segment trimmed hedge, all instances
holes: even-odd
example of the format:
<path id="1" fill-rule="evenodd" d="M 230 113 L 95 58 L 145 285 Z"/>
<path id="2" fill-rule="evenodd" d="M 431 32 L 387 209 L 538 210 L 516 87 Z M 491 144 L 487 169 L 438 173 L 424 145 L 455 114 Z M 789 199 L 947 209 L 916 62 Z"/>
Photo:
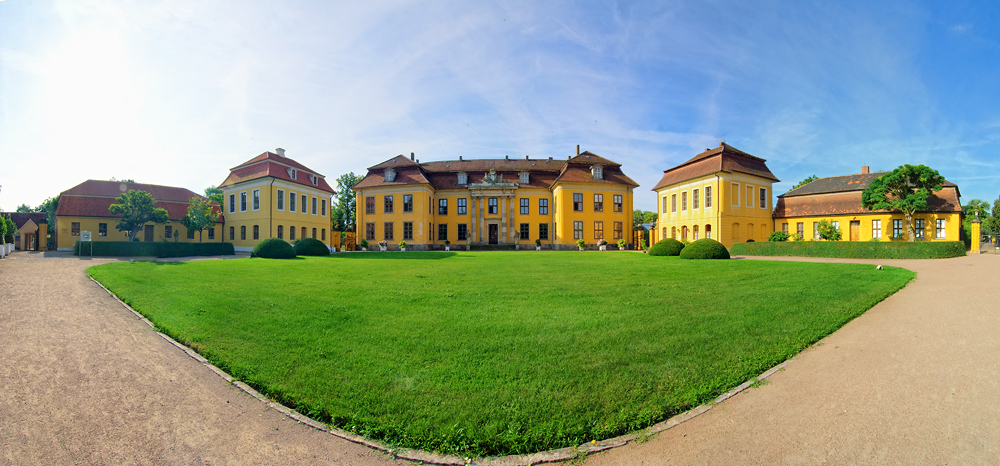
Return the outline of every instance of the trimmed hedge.
<path id="1" fill-rule="evenodd" d="M 648 254 L 652 256 L 678 256 L 685 247 L 683 243 L 673 238 L 666 238 L 652 245 L 648 250 Z"/>
<path id="2" fill-rule="evenodd" d="M 329 248 L 322 242 L 314 238 L 304 238 L 297 241 L 294 245 L 294 249 L 297 255 L 310 256 L 326 256 L 330 254 Z"/>
<path id="3" fill-rule="evenodd" d="M 93 246 L 93 256 L 141 257 L 150 256 L 162 258 L 175 257 L 226 255 L 235 255 L 233 243 L 186 243 L 164 242 L 150 242 L 102 241 L 86 242 L 78 241 L 74 244 L 73 255 L 80 255 L 81 248 L 84 255 L 89 256 L 91 252 L 91 242 Z"/>
<path id="4" fill-rule="evenodd" d="M 297 254 L 292 245 L 288 244 L 285 240 L 276 238 L 267 238 L 257 244 L 253 249 L 251 253 L 251 257 L 257 257 L 279 259 L 295 258 Z"/>
<path id="5" fill-rule="evenodd" d="M 686 259 L 730 259 L 730 253 L 721 243 L 715 240 L 707 238 L 703 238 L 695 241 L 686 246 L 680 253 L 680 257 Z"/>
<path id="6" fill-rule="evenodd" d="M 800 241 L 794 242 L 745 243 L 735 243 L 731 249 L 732 255 L 773 256 L 789 256 L 868 259 L 919 259 L 946 258 L 964 256 L 966 252 L 964 243 L 960 241 L 936 242 L 912 242 L 840 241 Z"/>

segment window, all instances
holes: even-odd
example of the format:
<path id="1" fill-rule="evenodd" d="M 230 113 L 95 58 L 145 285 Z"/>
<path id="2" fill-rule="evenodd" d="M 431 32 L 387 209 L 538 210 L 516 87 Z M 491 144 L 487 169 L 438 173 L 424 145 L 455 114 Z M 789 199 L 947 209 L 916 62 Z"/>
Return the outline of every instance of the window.
<path id="1" fill-rule="evenodd" d="M 540 223 L 539 226 L 539 235 L 538 239 L 543 240 L 548 240 L 548 226 L 550 226 L 546 223 Z"/>
<path id="2" fill-rule="evenodd" d="M 603 167 L 600 165 L 596 165 L 592 167 L 592 174 L 593 178 L 598 179 L 603 179 Z"/>
<path id="3" fill-rule="evenodd" d="M 468 234 L 468 228 L 467 224 L 458 224 L 457 229 L 457 241 L 466 241 Z"/>
<path id="4" fill-rule="evenodd" d="M 393 203 L 394 201 L 394 195 L 383 195 L 383 207 L 384 205 L 383 212 L 386 213 L 393 213 L 394 209 Z"/>
<path id="5" fill-rule="evenodd" d="M 384 222 L 384 231 L 383 240 L 394 240 L 394 226 L 393 222 Z"/>
<path id="6" fill-rule="evenodd" d="M 662 236 L 665 238 L 667 234 L 667 227 L 663 226 L 665 227 L 662 227 Z M 673 234 L 672 232 L 672 236 L 673 238 Z M 673 227 L 672 230 L 673 232 Z"/>
<path id="7" fill-rule="evenodd" d="M 403 222 L 403 240 L 413 240 L 413 222 Z"/>
<path id="8" fill-rule="evenodd" d="M 692 208 L 696 210 L 699 209 L 699 189 L 694 189 L 692 192 Z"/>
<path id="9" fill-rule="evenodd" d="M 458 198 L 457 201 L 457 214 L 460 215 L 466 215 L 467 213 L 467 198 Z"/>
<path id="10" fill-rule="evenodd" d="M 236 227 L 229 227 L 229 241 L 236 239 Z"/>
<path id="11" fill-rule="evenodd" d="M 259 210 L 260 208 L 260 190 L 256 188 L 253 192 L 252 201 L 252 209 L 255 210 Z"/>
<path id="12" fill-rule="evenodd" d="M 316 197 L 312 197 L 312 209 L 311 211 L 312 215 L 317 215 L 317 208 L 318 200 Z"/>
<path id="13" fill-rule="evenodd" d="M 172 236 L 172 225 L 166 225 L 164 229 L 164 235 L 165 239 L 170 239 Z M 99 226 L 99 231 L 98 236 L 107 236 L 106 231 L 106 224 L 102 222 Z"/>
<path id="14" fill-rule="evenodd" d="M 367 196 L 365 200 L 366 204 L 366 214 L 374 214 L 375 212 L 375 200 L 374 196 Z M 293 200 L 293 204 L 294 206 L 294 202 Z"/>
<path id="15" fill-rule="evenodd" d="M 392 182 L 394 181 L 396 176 L 396 172 L 391 168 L 388 168 L 384 170 L 384 181 L 387 182 Z"/>
<path id="16" fill-rule="evenodd" d="M 520 208 L 519 213 L 522 215 L 530 215 L 530 198 L 520 198 L 519 203 L 520 201 Z"/>
<path id="17" fill-rule="evenodd" d="M 317 235 L 317 228 L 312 228 L 312 236 L 310 236 L 314 239 L 316 239 Z"/>
<path id="18" fill-rule="evenodd" d="M 688 193 L 686 191 L 681 193 L 681 210 L 682 212 L 687 210 L 687 195 Z"/>
<path id="19" fill-rule="evenodd" d="M 448 240 L 448 224 L 443 223 L 438 225 L 438 241 L 444 241 Z"/>
<path id="20" fill-rule="evenodd" d="M 603 225 L 604 221 L 594 221 L 594 236 L 595 240 L 600 240 L 604 239 Z"/>
<path id="21" fill-rule="evenodd" d="M 258 240 L 259 238 L 259 225 L 254 225 L 253 228 L 253 238 L 254 240 Z"/>
<path id="22" fill-rule="evenodd" d="M 528 240 L 530 235 L 530 224 L 526 223 L 520 223 L 519 226 L 520 240 Z"/>
<path id="23" fill-rule="evenodd" d="M 413 213 L 413 194 L 403 194 L 403 213 Z"/>
<path id="24" fill-rule="evenodd" d="M 307 227 L 303 226 L 302 228 L 301 226 L 301 234 L 300 238 L 304 239 L 305 237 L 306 239 L 307 231 Z"/>
<path id="25" fill-rule="evenodd" d="M 327 200 L 325 199 L 323 199 L 320 201 L 321 205 L 321 210 L 320 215 L 322 216 L 326 216 L 326 212 Z"/>
<path id="26" fill-rule="evenodd" d="M 706 224 L 705 227 L 704 231 L 705 235 L 705 238 L 712 238 L 711 232 L 712 233 L 710 224 Z M 708 190 L 706 190 L 706 195 L 708 194 Z M 706 201 L 706 205 L 707 207 L 707 203 Z"/>
<path id="27" fill-rule="evenodd" d="M 666 196 L 665 195 L 662 199 L 662 213 L 667 213 L 668 211 L 668 200 Z"/>
<path id="28" fill-rule="evenodd" d="M 284 190 L 279 189 L 278 191 L 277 189 L 277 210 L 282 211 L 284 210 Z"/>
<path id="29" fill-rule="evenodd" d="M 676 227 L 671 227 L 671 230 L 670 237 L 676 239 L 677 235 Z M 664 227 L 664 231 L 665 229 L 667 227 Z M 664 233 L 665 235 L 665 230 Z"/>
<path id="30" fill-rule="evenodd" d="M 812 229 L 813 227 L 813 238 L 817 240 L 821 239 L 820 238 L 820 233 L 819 226 L 818 222 L 813 222 Z"/>
<path id="31" fill-rule="evenodd" d="M 945 238 L 946 232 L 945 225 L 945 219 L 936 219 L 936 238 Z"/>
<path id="32" fill-rule="evenodd" d="M 447 215 L 448 211 L 448 201 L 445 197 L 444 199 L 439 199 L 438 204 L 438 214 L 441 215 Z"/>
<path id="33" fill-rule="evenodd" d="M 582 239 L 583 237 L 583 222 L 581 221 L 575 221 L 573 222 L 574 234 L 574 240 L 577 239 Z"/>
<path id="34" fill-rule="evenodd" d="M 699 226 L 695 224 L 692 228 L 692 239 L 695 240 L 699 239 Z"/>
<path id="35" fill-rule="evenodd" d="M 283 239 L 284 231 L 283 227 L 282 225 L 278 225 L 277 228 L 277 238 L 279 239 Z"/>
<path id="36" fill-rule="evenodd" d="M 925 236 L 925 223 L 924 219 L 915 219 L 915 239 L 923 239 Z"/>
<path id="37" fill-rule="evenodd" d="M 80 236 L 81 225 L 80 222 L 72 222 L 71 225 L 71 236 Z"/>
<path id="38" fill-rule="evenodd" d="M 832 221 L 831 223 L 834 229 L 838 230 L 839 232 L 839 221 Z"/>
<path id="39" fill-rule="evenodd" d="M 754 190 L 753 186 L 749 186 L 745 187 L 747 188 L 746 207 L 748 208 L 752 208 L 753 206 Z"/>
<path id="40" fill-rule="evenodd" d="M 525 172 L 523 172 L 519 174 L 519 183 L 522 184 L 528 184 L 529 182 L 529 173 Z"/>
<path id="41" fill-rule="evenodd" d="M 247 193 L 245 192 L 241 192 L 240 195 L 240 212 L 246 212 L 247 208 Z"/>
<path id="42" fill-rule="evenodd" d="M 603 212 L 603 194 L 594 194 L 594 212 Z"/>
<path id="43" fill-rule="evenodd" d="M 677 195 L 672 193 L 671 198 L 671 211 L 672 213 L 677 211 Z"/>
<path id="44" fill-rule="evenodd" d="M 297 202 L 296 193 L 294 192 L 290 192 L 289 195 L 289 211 L 291 212 L 295 212 L 296 210 Z M 370 212 L 374 214 L 374 211 Z"/>
<path id="45" fill-rule="evenodd" d="M 892 219 L 892 238 L 896 239 L 902 237 L 902 220 L 898 219 Z"/>
<path id="46" fill-rule="evenodd" d="M 539 215 L 548 215 L 548 199 L 539 199 L 539 204 L 538 202 L 539 207 L 538 211 Z"/>
<path id="47" fill-rule="evenodd" d="M 759 207 L 762 209 L 767 209 L 768 204 L 767 199 L 767 192 L 766 188 L 760 188 L 759 191 Z"/>
<path id="48" fill-rule="evenodd" d="M 804 238 L 804 222 L 797 222 L 796 227 L 796 233 L 800 238 Z"/>
<path id="49" fill-rule="evenodd" d="M 882 227 L 881 220 L 872 220 L 872 238 L 876 239 L 880 239 L 882 236 Z"/>
<path id="50" fill-rule="evenodd" d="M 372 222 L 368 222 L 370 223 L 366 223 L 366 240 L 370 241 L 374 241 L 375 239 L 375 224 Z M 280 230 L 280 225 L 279 227 L 279 232 Z"/>
<path id="51" fill-rule="evenodd" d="M 498 212 L 498 199 L 496 198 L 488 198 L 488 214 L 497 214 Z"/>
<path id="52" fill-rule="evenodd" d="M 326 228 L 322 229 L 321 230 L 321 240 L 324 241 L 326 240 L 325 229 Z"/>
<path id="53" fill-rule="evenodd" d="M 193 240 L 195 231 L 192 229 L 187 229 L 187 236 L 186 234 L 187 239 Z"/>
<path id="54" fill-rule="evenodd" d="M 229 213 L 235 213 L 235 194 L 230 194 L 229 197 Z"/>
<path id="55" fill-rule="evenodd" d="M 297 171 L 298 170 L 289 168 L 288 171 L 289 175 L 292 180 L 296 180 L 297 178 Z"/>
<path id="56" fill-rule="evenodd" d="M 734 206 L 740 206 L 740 185 L 737 183 L 732 183 L 731 196 L 731 204 Z"/>
<path id="57" fill-rule="evenodd" d="M 245 226 L 241 226 L 240 233 L 241 240 L 246 240 L 246 226 L 244 225 Z"/>
<path id="58" fill-rule="evenodd" d="M 459 172 L 457 178 L 457 184 L 460 185 L 464 185 L 468 184 L 468 178 L 467 173 L 463 172 Z"/>
<path id="59" fill-rule="evenodd" d="M 732 241 L 737 242 L 739 241 L 739 231 L 740 227 L 739 223 L 733 223 L 732 225 L 731 236 Z M 738 193 L 738 190 L 735 191 Z"/>
<path id="60" fill-rule="evenodd" d="M 786 234 L 790 233 L 789 232 L 789 224 L 787 223 L 783 223 L 782 226 L 782 232 Z"/>
<path id="61" fill-rule="evenodd" d="M 308 196 L 302 193 L 301 198 L 301 212 L 304 214 L 308 213 L 307 212 L 307 202 Z"/>
<path id="62" fill-rule="evenodd" d="M 428 204 L 427 202 L 428 208 L 428 212 L 429 214 L 433 214 L 433 206 L 432 197 L 430 196 L 428 196 Z"/>
<path id="63" fill-rule="evenodd" d="M 681 227 L 681 241 L 687 241 L 688 239 L 688 228 L 686 225 Z"/>
<path id="64" fill-rule="evenodd" d="M 573 193 L 573 210 L 577 212 L 583 212 L 583 193 Z"/>
<path id="65" fill-rule="evenodd" d="M 295 240 L 296 238 L 296 229 L 294 226 L 290 226 L 289 229 L 289 239 L 291 240 Z"/>
<path id="66" fill-rule="evenodd" d="M 710 186 L 706 186 L 705 189 L 705 208 L 711 208 L 712 206 L 712 187 Z M 706 230 L 706 237 L 710 237 L 708 235 L 709 230 Z"/>
<path id="67" fill-rule="evenodd" d="M 615 221 L 613 224 L 613 239 L 617 240 L 623 238 L 623 222 L 619 221 Z"/>
<path id="68" fill-rule="evenodd" d="M 210 240 L 215 240 L 214 227 L 208 229 L 208 239 Z"/>
<path id="69" fill-rule="evenodd" d="M 614 195 L 613 198 L 613 212 L 622 212 L 623 210 L 623 196 L 621 195 Z"/>

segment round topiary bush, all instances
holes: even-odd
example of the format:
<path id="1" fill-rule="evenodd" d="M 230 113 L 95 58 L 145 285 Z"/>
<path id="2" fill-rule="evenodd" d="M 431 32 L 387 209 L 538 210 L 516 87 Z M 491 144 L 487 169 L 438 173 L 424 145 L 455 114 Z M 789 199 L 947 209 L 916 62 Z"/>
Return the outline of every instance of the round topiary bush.
<path id="1" fill-rule="evenodd" d="M 324 243 L 314 238 L 304 238 L 297 241 L 294 246 L 294 250 L 297 255 L 310 256 L 325 256 L 330 254 L 329 249 Z"/>
<path id="2" fill-rule="evenodd" d="M 258 243 L 253 249 L 251 253 L 251 257 L 273 258 L 278 259 L 294 258 L 297 254 L 294 248 L 284 240 L 276 238 L 268 238 Z"/>
<path id="3" fill-rule="evenodd" d="M 730 255 L 727 249 L 719 242 L 708 238 L 704 238 L 693 242 L 680 252 L 680 257 L 687 259 L 729 259 Z"/>
<path id="4" fill-rule="evenodd" d="M 648 249 L 648 254 L 654 256 L 678 256 L 685 247 L 683 243 L 673 238 L 668 238 L 657 242 Z"/>

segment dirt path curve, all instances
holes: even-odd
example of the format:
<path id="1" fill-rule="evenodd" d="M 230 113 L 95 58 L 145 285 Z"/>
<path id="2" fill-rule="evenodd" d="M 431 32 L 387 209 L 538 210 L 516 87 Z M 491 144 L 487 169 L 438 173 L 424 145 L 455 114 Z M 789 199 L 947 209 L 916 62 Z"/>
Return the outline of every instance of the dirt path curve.
<path id="1" fill-rule="evenodd" d="M 770 465 L 863 464 L 954 465 L 998 464 L 1000 454 L 1000 256 L 990 254 L 940 260 L 874 261 L 834 260 L 901 266 L 919 273 L 914 282 L 796 358 L 785 369 L 771 376 L 764 385 L 746 390 L 704 414 L 647 440 L 588 457 L 586 466 L 621 465 Z"/>
<path id="2" fill-rule="evenodd" d="M 86 277 L 85 268 L 110 260 L 76 258 L 67 254 L 19 252 L 0 261 L 0 465 L 311 465 L 334 464 L 367 465 L 408 464 L 392 460 L 384 454 L 299 424 L 238 390 L 163 339 Z"/>

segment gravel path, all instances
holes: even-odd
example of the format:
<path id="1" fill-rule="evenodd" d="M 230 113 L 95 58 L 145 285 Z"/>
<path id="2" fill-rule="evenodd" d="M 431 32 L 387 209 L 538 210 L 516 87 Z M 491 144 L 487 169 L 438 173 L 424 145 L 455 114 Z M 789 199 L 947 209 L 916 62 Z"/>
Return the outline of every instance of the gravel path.
<path id="1" fill-rule="evenodd" d="M 883 265 L 899 265 L 919 272 L 916 281 L 795 359 L 785 369 L 700 416 L 649 439 L 588 457 L 585 465 L 746 464 L 995 464 L 1000 458 L 1000 298 L 995 279 L 1000 276 L 1000 256 L 984 255 L 945 260 L 881 261 Z M 163 339 L 86 277 L 85 269 L 110 259 L 81 259 L 62 253 L 22 253 L 0 260 L 0 464 L 298 465 L 331 464 L 367 465 L 410 464 L 297 423 L 238 390 Z"/>

